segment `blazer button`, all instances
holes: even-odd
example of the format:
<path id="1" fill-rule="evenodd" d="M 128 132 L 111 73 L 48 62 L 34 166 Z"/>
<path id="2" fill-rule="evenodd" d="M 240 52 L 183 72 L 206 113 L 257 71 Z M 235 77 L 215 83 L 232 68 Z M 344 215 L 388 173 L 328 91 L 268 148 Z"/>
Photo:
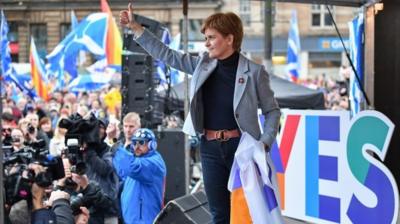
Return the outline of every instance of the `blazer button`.
<path id="1" fill-rule="evenodd" d="M 239 118 L 239 114 L 237 113 L 236 112 L 235 116 L 238 120 Z"/>

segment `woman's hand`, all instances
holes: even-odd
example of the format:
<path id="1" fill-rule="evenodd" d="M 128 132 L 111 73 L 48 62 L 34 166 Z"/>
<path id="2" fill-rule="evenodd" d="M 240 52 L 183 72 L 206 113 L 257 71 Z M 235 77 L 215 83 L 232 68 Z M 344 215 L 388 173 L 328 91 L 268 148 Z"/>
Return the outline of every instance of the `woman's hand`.
<path id="1" fill-rule="evenodd" d="M 128 10 L 122 10 L 120 13 L 120 23 L 121 25 L 126 27 L 134 32 L 136 36 L 137 36 L 144 32 L 142 31 L 144 30 L 141 24 L 137 23 L 134 18 L 133 13 L 133 7 L 132 3 L 129 3 L 128 6 Z"/>

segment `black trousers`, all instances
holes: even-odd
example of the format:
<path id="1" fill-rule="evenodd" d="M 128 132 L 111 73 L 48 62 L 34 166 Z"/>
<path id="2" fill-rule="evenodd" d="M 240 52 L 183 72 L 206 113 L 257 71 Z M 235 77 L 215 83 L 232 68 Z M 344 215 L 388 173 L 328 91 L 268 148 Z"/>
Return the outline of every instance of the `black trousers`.
<path id="1" fill-rule="evenodd" d="M 231 168 L 233 163 L 235 153 L 241 137 L 233 138 L 224 142 L 213 140 L 209 141 L 203 136 L 201 140 L 200 150 L 204 184 L 205 190 L 207 197 L 214 224 L 230 224 L 230 192 L 227 187 Z"/>

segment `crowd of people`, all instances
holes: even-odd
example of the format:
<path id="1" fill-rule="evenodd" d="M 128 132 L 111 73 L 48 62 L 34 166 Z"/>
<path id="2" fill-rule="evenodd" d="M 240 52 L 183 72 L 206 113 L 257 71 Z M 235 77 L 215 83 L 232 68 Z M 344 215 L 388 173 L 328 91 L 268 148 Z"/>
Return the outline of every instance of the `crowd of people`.
<path id="1" fill-rule="evenodd" d="M 2 131 L 3 147 L 4 151 L 5 177 L 12 181 L 14 174 L 18 173 L 30 186 L 30 196 L 23 197 L 9 193 L 6 205 L 7 222 L 14 223 L 55 223 L 152 223 L 155 217 L 162 210 L 166 171 L 166 165 L 157 150 L 156 138 L 152 131 L 141 127 L 140 117 L 137 113 L 131 112 L 125 115 L 120 125 L 119 110 L 120 104 L 112 108 L 105 103 L 109 94 L 118 91 L 118 87 L 113 87 L 97 92 L 75 94 L 66 92 L 53 92 L 48 102 L 40 100 L 28 100 L 20 93 L 16 93 L 11 85 L 7 84 L 3 96 Z M 13 159 L 19 156 L 25 158 L 38 142 L 44 143 L 38 147 L 37 152 L 46 152 L 53 158 L 61 158 L 64 171 L 63 177 L 53 181 L 48 187 L 37 183 L 38 176 L 50 168 L 43 164 L 42 160 L 35 157 L 36 153 L 29 154 L 36 159 L 18 160 Z M 6 188 L 11 188 L 11 192 L 23 185 L 9 184 Z M 34 171 L 33 178 L 28 177 L 30 170 Z M 78 151 L 72 152 L 73 147 L 78 147 Z M 80 167 L 80 162 L 84 163 L 84 168 Z M 24 170 L 20 172 L 16 167 Z"/>
<path id="2" fill-rule="evenodd" d="M 299 80 L 299 84 L 307 87 L 312 89 L 321 91 L 324 93 L 325 101 L 325 108 L 328 110 L 349 110 L 349 69 L 347 68 L 339 73 L 341 78 L 337 80 L 322 74 L 314 78 L 310 78 L 303 80 Z"/>

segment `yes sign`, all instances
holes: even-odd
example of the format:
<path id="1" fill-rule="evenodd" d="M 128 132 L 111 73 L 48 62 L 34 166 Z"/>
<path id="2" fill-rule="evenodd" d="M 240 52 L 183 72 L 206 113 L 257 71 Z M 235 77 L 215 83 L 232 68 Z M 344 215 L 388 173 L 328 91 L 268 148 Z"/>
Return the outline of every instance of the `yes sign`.
<path id="1" fill-rule="evenodd" d="M 383 164 L 394 128 L 393 123 L 382 113 L 375 111 L 364 111 L 358 114 L 350 120 L 348 111 L 309 111 L 289 110 L 283 111 L 284 120 L 281 130 L 273 147 L 271 153 L 276 168 L 281 197 L 281 206 L 284 215 L 295 218 L 315 223 L 396 223 L 399 203 L 398 189 L 394 178 L 388 168 Z"/>

